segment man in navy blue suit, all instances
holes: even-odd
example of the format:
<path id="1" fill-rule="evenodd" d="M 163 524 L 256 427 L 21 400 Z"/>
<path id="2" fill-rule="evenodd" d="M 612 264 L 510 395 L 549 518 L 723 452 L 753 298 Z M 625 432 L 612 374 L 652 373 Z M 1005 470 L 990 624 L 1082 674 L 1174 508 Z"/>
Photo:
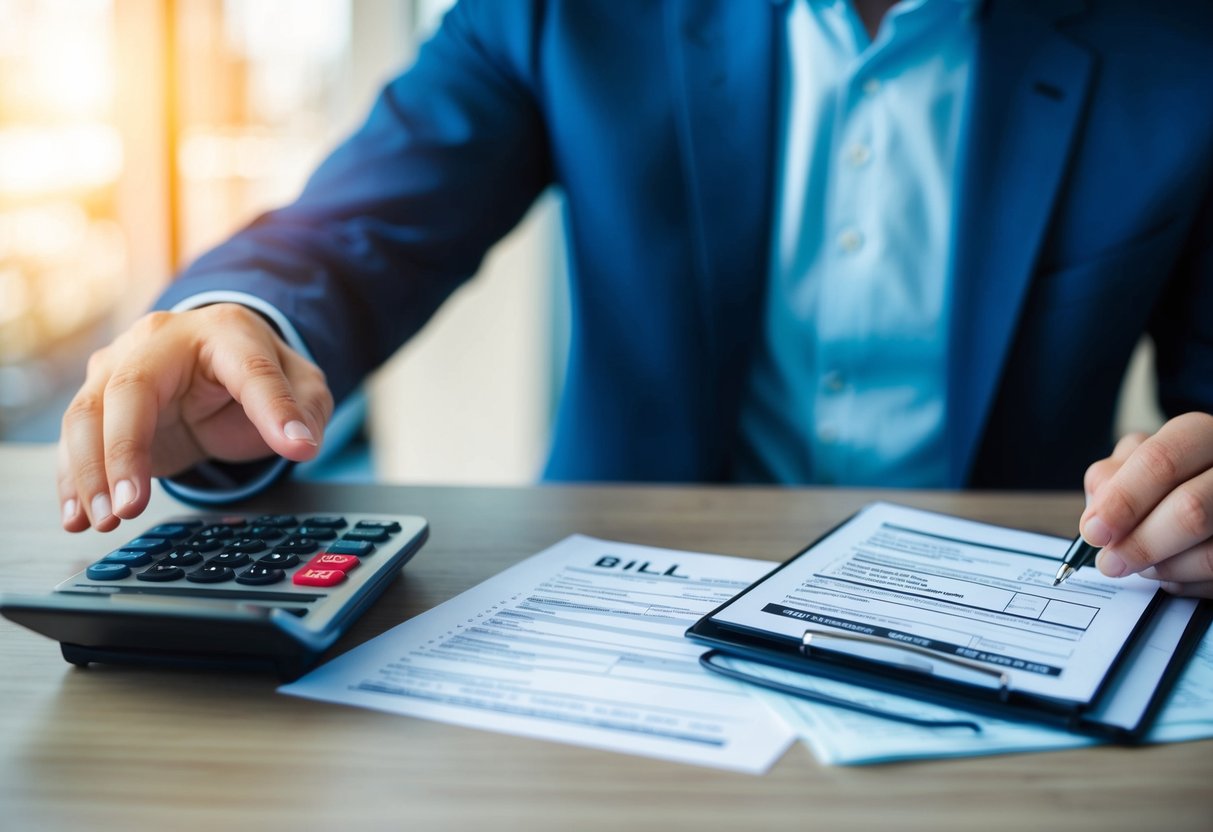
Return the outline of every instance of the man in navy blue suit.
<path id="1" fill-rule="evenodd" d="M 295 203 L 266 215 L 191 266 L 145 318 L 92 358 L 85 383 L 64 417 L 59 487 L 65 528 L 109 530 L 144 510 L 153 475 L 190 500 L 233 498 L 266 486 L 291 462 L 313 458 L 334 406 L 416 331 L 548 186 L 561 188 L 568 208 L 573 329 L 568 373 L 546 476 L 556 480 L 820 482 L 928 487 L 1086 487 L 1089 505 L 1079 524 L 1107 575 L 1141 572 L 1189 594 L 1213 595 L 1213 80 L 1213 11 L 1182 0 L 1062 2 L 1015 0 L 670 0 L 660 3 L 466 0 L 454 9 L 410 70 L 386 86 L 364 126 L 321 165 Z M 1130 352 L 1144 332 L 1155 342 L 1161 404 L 1171 418 L 1155 435 L 1112 440 L 1112 409 Z"/>

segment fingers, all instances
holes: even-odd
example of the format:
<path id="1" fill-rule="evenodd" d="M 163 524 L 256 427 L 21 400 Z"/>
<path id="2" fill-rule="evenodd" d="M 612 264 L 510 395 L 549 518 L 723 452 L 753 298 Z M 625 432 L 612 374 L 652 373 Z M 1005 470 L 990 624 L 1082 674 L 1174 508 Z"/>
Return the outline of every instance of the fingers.
<path id="1" fill-rule="evenodd" d="M 334 405 L 321 370 L 286 346 L 265 320 L 249 309 L 223 304 L 182 313 L 152 313 L 90 359 L 86 380 L 63 415 L 57 482 L 64 529 L 79 532 L 90 526 L 104 532 L 143 512 L 149 500 L 152 476 L 179 471 L 205 458 L 253 459 L 273 451 L 296 461 L 313 457 Z"/>
<path id="2" fill-rule="evenodd" d="M 1213 534 L 1213 416 L 1193 412 L 1168 421 L 1154 436 L 1139 442 L 1128 442 L 1124 461 L 1105 479 L 1099 481 L 1105 470 L 1087 474 L 1098 483 L 1079 527 L 1090 544 L 1104 547 L 1096 562 L 1101 572 L 1112 577 L 1138 572 L 1198 545 Z"/>
<path id="3" fill-rule="evenodd" d="M 1145 432 L 1136 432 L 1124 436 L 1116 445 L 1110 456 L 1091 465 L 1087 470 L 1084 477 L 1084 489 L 1088 506 L 1093 496 L 1112 476 L 1139 445 L 1149 437 Z"/>
<path id="4" fill-rule="evenodd" d="M 320 370 L 286 346 L 271 332 L 269 341 L 254 337 L 235 337 L 216 347 L 211 354 L 212 370 L 215 380 L 229 391 L 271 450 L 289 459 L 301 461 L 314 457 L 333 408 L 331 395 Z"/>
<path id="5" fill-rule="evenodd" d="M 1198 544 L 1145 569 L 1140 573 L 1143 577 L 1167 582 L 1184 583 L 1198 582 L 1213 580 L 1213 541 L 1205 540 Z"/>
<path id="6" fill-rule="evenodd" d="M 61 434 L 57 449 L 57 486 L 61 509 L 61 521 L 64 529 L 73 532 L 79 532 L 89 528 L 89 519 L 82 509 L 75 483 L 74 474 L 70 466 L 70 455 Z"/>
<path id="7" fill-rule="evenodd" d="M 1184 567 L 1200 565 L 1199 553 L 1213 536 L 1213 469 L 1180 485 L 1163 499 L 1127 537 L 1108 548 L 1100 556 L 1120 560 L 1124 565 L 1121 574 L 1140 571 L 1154 565 L 1159 569 L 1177 558 L 1183 558 Z M 1170 580 L 1198 580 L 1202 574 L 1185 567 L 1184 576 L 1168 574 Z M 1205 561 L 1204 577 L 1213 578 L 1213 562 Z M 1111 563 L 1101 567 L 1107 575 L 1116 564 Z"/>
<path id="8" fill-rule="evenodd" d="M 1213 581 L 1180 583 L 1174 582 L 1164 582 L 1161 587 L 1166 591 L 1174 595 L 1189 597 L 1206 598 L 1213 598 Z"/>
<path id="9" fill-rule="evenodd" d="M 64 518 L 64 527 L 70 531 L 78 531 L 91 525 L 101 531 L 110 531 L 118 525 L 118 518 L 114 517 L 105 466 L 102 433 L 104 378 L 108 371 L 108 353 L 103 349 L 90 358 L 86 381 L 67 408 L 62 419 L 60 438 L 61 455 L 66 461 L 60 472 L 60 495 Z"/>
<path id="10" fill-rule="evenodd" d="M 139 515 L 146 507 L 150 494 L 151 447 L 159 415 L 159 402 L 168 396 L 163 387 L 173 388 L 177 375 L 163 352 L 152 355 L 136 352 L 127 366 L 111 375 L 106 383 L 102 401 L 103 414 L 102 433 L 105 468 L 114 516 L 129 520 Z"/>

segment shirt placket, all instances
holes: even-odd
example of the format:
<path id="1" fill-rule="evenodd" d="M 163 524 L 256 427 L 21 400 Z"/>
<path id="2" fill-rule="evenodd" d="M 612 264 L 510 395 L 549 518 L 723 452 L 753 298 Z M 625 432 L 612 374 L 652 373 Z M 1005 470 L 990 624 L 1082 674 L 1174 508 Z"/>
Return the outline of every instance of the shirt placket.
<path id="1" fill-rule="evenodd" d="M 815 327 L 816 381 L 814 403 L 813 455 L 816 478 L 823 484 L 843 480 L 857 448 L 857 397 L 863 385 L 861 356 L 857 342 L 864 337 L 872 280 L 873 251 L 880 229 L 874 222 L 875 211 L 869 203 L 873 193 L 873 139 L 879 114 L 879 98 L 885 86 L 868 61 L 858 60 L 839 86 L 830 144 L 829 177 L 823 220 L 826 231 L 825 255 L 827 264 L 820 290 Z"/>

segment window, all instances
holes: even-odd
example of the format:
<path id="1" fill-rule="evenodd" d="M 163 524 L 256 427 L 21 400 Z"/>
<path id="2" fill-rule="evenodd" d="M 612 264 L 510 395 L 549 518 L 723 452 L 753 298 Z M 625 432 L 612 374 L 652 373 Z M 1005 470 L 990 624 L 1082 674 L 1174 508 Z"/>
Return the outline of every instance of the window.
<path id="1" fill-rule="evenodd" d="M 0 440 L 54 440 L 62 411 L 82 380 L 86 356 L 144 312 L 174 271 L 261 212 L 291 199 L 323 155 L 362 120 L 381 84 L 410 62 L 418 39 L 433 29 L 449 0 L 0 0 Z M 558 204 L 548 197 L 514 238 L 485 263 L 491 275 L 457 294 L 431 327 L 371 382 L 369 420 L 374 442 L 374 471 L 381 479 L 441 482 L 521 482 L 535 477 L 545 450 L 554 383 L 552 287 L 563 278 Z"/>

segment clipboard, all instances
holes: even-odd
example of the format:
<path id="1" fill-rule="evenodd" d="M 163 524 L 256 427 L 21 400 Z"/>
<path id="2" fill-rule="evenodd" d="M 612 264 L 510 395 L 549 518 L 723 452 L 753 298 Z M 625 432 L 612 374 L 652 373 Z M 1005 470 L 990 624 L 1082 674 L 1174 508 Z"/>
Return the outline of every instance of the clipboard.
<path id="1" fill-rule="evenodd" d="M 863 616 L 845 620 L 835 612 L 820 615 L 802 601 L 794 611 L 778 609 L 786 593 L 789 569 L 802 574 L 818 560 L 840 557 L 836 541 L 868 512 L 887 512 L 897 517 L 921 518 L 928 526 L 1024 536 L 1033 552 L 1006 550 L 1008 559 L 1029 553 L 1041 558 L 1041 573 L 1051 576 L 1070 541 L 879 503 L 857 512 L 755 583 L 699 620 L 685 633 L 688 638 L 712 648 L 699 660 L 706 669 L 744 682 L 901 722 L 940 727 L 966 726 L 980 731 L 978 722 L 926 720 L 811 691 L 811 686 L 786 685 L 738 667 L 748 661 L 842 682 L 997 718 L 1043 724 L 1124 744 L 1141 743 L 1213 617 L 1213 603 L 1174 597 L 1156 589 L 1122 641 L 1104 647 L 1115 654 L 1089 696 L 1061 697 L 1029 689 L 1027 676 L 977 649 L 948 652 L 912 632 L 864 625 Z M 779 625 L 769 627 L 738 623 L 737 605 L 759 608 Z M 790 612 L 804 619 L 793 631 L 785 618 Z M 1108 581 L 1090 570 L 1088 581 Z M 999 546 L 990 546 L 991 557 L 999 557 Z"/>

